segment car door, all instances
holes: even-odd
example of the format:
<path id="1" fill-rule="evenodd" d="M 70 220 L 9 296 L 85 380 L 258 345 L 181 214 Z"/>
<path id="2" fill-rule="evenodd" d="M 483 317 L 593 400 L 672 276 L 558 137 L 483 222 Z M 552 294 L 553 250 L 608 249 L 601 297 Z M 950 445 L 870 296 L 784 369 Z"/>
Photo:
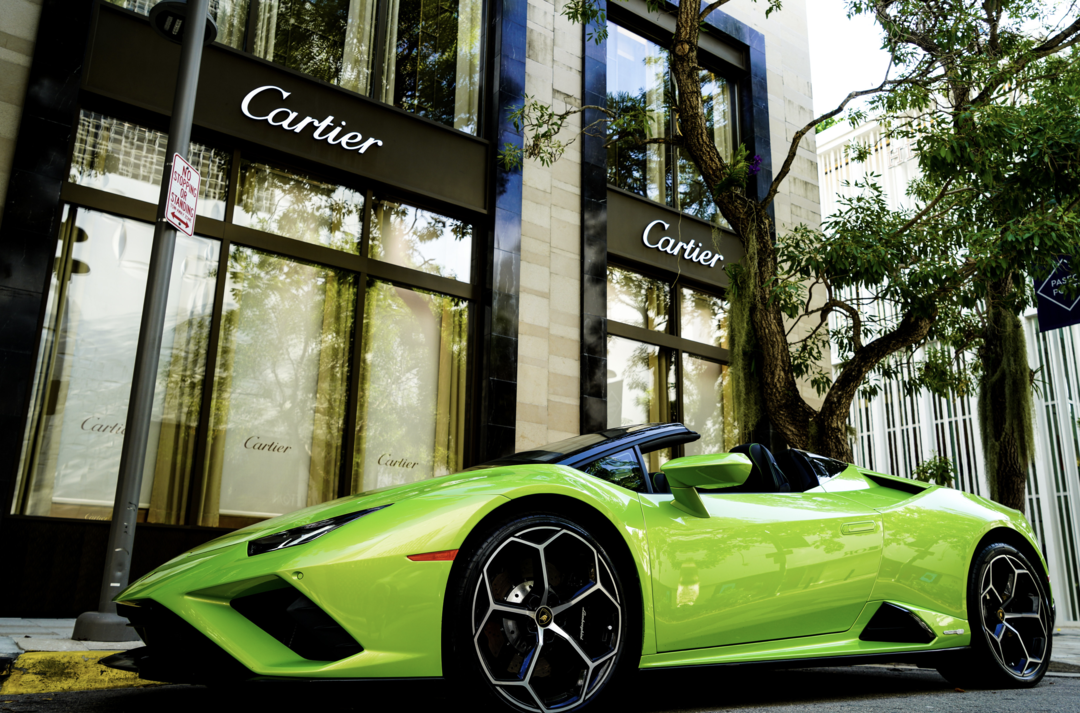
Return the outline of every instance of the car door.
<path id="1" fill-rule="evenodd" d="M 674 507 L 670 494 L 641 494 L 652 561 L 654 609 L 658 651 L 664 652 L 815 635 L 843 631 L 852 626 L 871 594 L 880 566 L 882 543 L 882 517 L 875 511 L 818 487 L 803 493 L 700 493 L 711 517 L 700 519 Z"/>

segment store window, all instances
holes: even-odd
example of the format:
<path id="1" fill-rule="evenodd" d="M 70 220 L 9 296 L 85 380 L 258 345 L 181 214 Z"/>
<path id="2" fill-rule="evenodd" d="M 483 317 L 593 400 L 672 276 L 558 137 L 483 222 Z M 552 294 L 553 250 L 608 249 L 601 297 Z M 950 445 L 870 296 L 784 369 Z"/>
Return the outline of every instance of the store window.
<path id="1" fill-rule="evenodd" d="M 483 63 L 483 0 L 392 0 L 380 3 L 376 0 L 211 0 L 211 15 L 219 26 L 217 41 L 354 92 L 368 96 L 470 134 L 477 135 Z M 145 14 L 159 0 L 108 0 L 116 4 Z M 253 14 L 254 35 L 247 37 L 250 15 Z"/>
<path id="2" fill-rule="evenodd" d="M 609 110 L 621 112 L 634 107 L 644 110 L 649 119 L 647 138 L 671 138 L 678 135 L 677 118 L 674 108 L 675 85 L 671 75 L 668 49 L 620 25 L 609 22 L 607 46 L 607 99 Z M 699 173 L 688 155 L 681 149 L 662 144 L 630 145 L 626 142 L 617 142 L 608 147 L 608 184 L 705 220 L 723 224 Z M 701 69 L 701 85 L 707 123 L 713 140 L 722 157 L 729 159 L 737 142 L 736 119 L 737 84 L 709 70 Z"/>
<path id="3" fill-rule="evenodd" d="M 449 474 L 463 468 L 468 442 L 468 349 L 474 226 L 469 222 L 364 190 L 195 144 L 191 156 L 204 173 L 199 215 L 220 219 L 195 225 L 210 234 L 177 237 L 150 439 L 140 497 L 140 522 L 236 528 L 352 492 Z M 144 214 L 157 198 L 167 135 L 128 122 L 86 112 L 82 113 L 69 178 L 79 202 L 65 205 L 13 508 L 16 514 L 103 519 L 111 517 L 154 225 L 116 211 Z M 135 199 L 118 203 L 113 194 Z"/>
<path id="4" fill-rule="evenodd" d="M 30 515 L 109 519 L 115 490 L 153 235 L 153 225 L 83 208 L 68 207 L 58 243 L 35 386 L 36 417 L 27 435 L 15 503 L 15 511 Z M 174 522 L 184 503 L 174 493 L 185 491 L 191 475 L 194 439 L 199 417 L 219 248 L 216 240 L 177 236 L 143 482 L 140 497 L 141 521 Z"/>
<path id="5" fill-rule="evenodd" d="M 680 447 L 682 456 L 718 452 L 736 445 L 731 387 L 727 364 L 727 313 L 723 298 L 706 292 L 644 275 L 615 265 L 608 265 L 607 405 L 609 427 L 645 423 L 680 421 L 703 436 L 700 440 Z M 644 455 L 650 472 L 675 455 L 670 448 Z"/>

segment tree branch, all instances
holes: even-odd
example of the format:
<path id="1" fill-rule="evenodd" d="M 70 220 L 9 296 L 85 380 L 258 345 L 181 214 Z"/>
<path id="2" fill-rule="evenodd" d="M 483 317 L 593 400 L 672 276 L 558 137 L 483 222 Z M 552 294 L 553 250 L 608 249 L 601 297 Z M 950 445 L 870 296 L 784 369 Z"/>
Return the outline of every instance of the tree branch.
<path id="1" fill-rule="evenodd" d="M 704 21 L 708 15 L 731 0 L 716 0 L 709 4 L 706 8 L 702 10 L 699 16 L 699 21 Z"/>
<path id="2" fill-rule="evenodd" d="M 879 86 L 865 90 L 852 92 L 833 110 L 813 120 L 797 132 L 794 136 L 784 163 L 774 179 L 766 196 L 761 202 L 761 206 L 765 207 L 775 198 L 780 186 L 787 176 L 795 159 L 800 142 L 806 134 L 820 123 L 839 114 L 846 107 L 849 102 L 858 97 L 881 92 L 888 86 L 898 84 L 904 80 L 889 80 L 888 75 L 892 67 L 891 61 L 884 80 Z"/>

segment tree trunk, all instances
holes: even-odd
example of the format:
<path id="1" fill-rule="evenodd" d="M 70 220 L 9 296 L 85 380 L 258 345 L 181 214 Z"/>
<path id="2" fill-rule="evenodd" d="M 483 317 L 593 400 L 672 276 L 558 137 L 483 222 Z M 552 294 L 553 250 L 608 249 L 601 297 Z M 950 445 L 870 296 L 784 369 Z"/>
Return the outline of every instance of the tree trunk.
<path id="1" fill-rule="evenodd" d="M 981 355 L 983 371 L 980 387 L 978 415 L 991 498 L 997 502 L 1020 511 L 1025 512 L 1027 469 L 1034 456 L 1030 366 L 1027 361 L 1026 339 L 1021 321 L 1015 314 L 999 306 L 992 295 L 1001 293 L 1008 287 L 999 283 L 988 301 L 988 321 L 984 335 L 984 344 Z"/>

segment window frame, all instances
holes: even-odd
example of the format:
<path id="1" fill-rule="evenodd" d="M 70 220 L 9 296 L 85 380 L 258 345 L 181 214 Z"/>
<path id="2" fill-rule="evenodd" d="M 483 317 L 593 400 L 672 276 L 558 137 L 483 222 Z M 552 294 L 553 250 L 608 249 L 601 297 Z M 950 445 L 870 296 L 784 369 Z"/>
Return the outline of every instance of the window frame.
<path id="1" fill-rule="evenodd" d="M 733 146 L 739 146 L 743 137 L 743 119 L 742 115 L 743 87 L 750 77 L 749 72 L 726 61 L 699 45 L 698 50 L 701 68 L 727 80 L 733 127 Z M 607 23 L 621 26 L 668 51 L 673 39 L 672 33 L 655 25 L 628 9 L 609 6 Z M 608 190 L 615 190 L 665 207 L 687 217 L 701 221 L 707 224 L 725 228 L 726 224 L 705 219 L 684 210 L 679 204 L 678 147 L 663 144 L 665 160 L 671 167 L 671 204 L 657 202 L 643 195 L 605 180 Z M 677 119 L 673 111 L 668 120 L 667 130 L 669 135 L 677 134 Z M 673 91 L 674 87 L 669 87 L 669 91 Z M 702 32 L 708 34 L 707 28 Z"/>
<path id="2" fill-rule="evenodd" d="M 606 318 L 606 335 L 613 336 L 669 350 L 673 353 L 675 377 L 675 404 L 669 406 L 669 413 L 673 411 L 677 416 L 676 421 L 685 425 L 683 355 L 687 354 L 700 359 L 728 367 L 731 361 L 729 349 L 687 339 L 681 336 L 682 318 L 681 290 L 690 289 L 722 299 L 727 302 L 725 291 L 713 286 L 688 281 L 682 276 L 620 260 L 612 260 L 609 256 L 608 269 L 615 268 L 636 273 L 664 283 L 668 286 L 669 312 L 664 332 L 631 325 Z M 671 445 L 673 458 L 685 455 L 685 442 Z M 652 493 L 651 480 L 648 487 Z M 639 457 L 643 458 L 639 447 Z"/>

